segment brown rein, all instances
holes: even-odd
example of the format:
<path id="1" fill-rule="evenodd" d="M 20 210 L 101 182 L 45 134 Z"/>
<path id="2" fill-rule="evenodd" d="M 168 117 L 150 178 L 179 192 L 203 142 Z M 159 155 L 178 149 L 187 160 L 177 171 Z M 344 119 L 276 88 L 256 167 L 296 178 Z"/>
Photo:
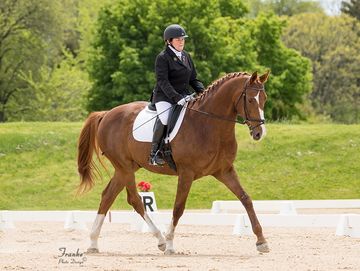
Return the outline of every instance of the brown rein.
<path id="1" fill-rule="evenodd" d="M 259 91 L 264 91 L 264 88 L 248 87 L 249 81 L 249 79 L 245 84 L 244 90 L 243 90 L 236 103 L 235 106 L 236 113 L 238 113 L 237 109 L 238 103 L 239 103 L 241 98 L 244 97 L 244 104 L 245 120 L 243 121 L 236 120 L 220 116 L 207 112 L 187 107 L 187 109 L 207 116 L 213 118 L 234 123 L 238 123 L 244 125 L 246 123 L 250 131 L 265 123 L 265 119 L 254 119 L 247 117 L 249 116 L 248 111 L 246 105 L 246 90 L 251 89 Z M 164 111 L 157 114 L 153 117 L 140 125 L 133 130 L 134 131 L 138 129 L 155 118 L 176 106 L 176 104 L 175 104 L 171 106 L 171 107 Z M 254 126 L 251 126 L 250 121 L 254 122 L 258 122 L 258 124 Z"/>
<path id="2" fill-rule="evenodd" d="M 249 80 L 245 83 L 245 87 L 243 91 L 237 100 L 235 107 L 236 113 L 238 113 L 237 109 L 238 103 L 239 103 L 241 98 L 244 97 L 244 105 L 245 119 L 244 121 L 240 121 L 236 119 L 235 120 L 220 116 L 207 112 L 202 111 L 187 107 L 187 109 L 203 114 L 209 117 L 214 118 L 225 121 L 233 122 L 234 123 L 247 124 L 247 125 L 251 132 L 253 130 L 259 126 L 265 123 L 265 119 L 255 119 L 249 118 L 249 115 L 246 104 L 246 90 L 251 89 L 259 91 L 264 91 L 264 88 L 248 87 L 249 81 Z M 258 122 L 258 124 L 254 126 L 251 126 L 250 121 L 254 122 Z"/>

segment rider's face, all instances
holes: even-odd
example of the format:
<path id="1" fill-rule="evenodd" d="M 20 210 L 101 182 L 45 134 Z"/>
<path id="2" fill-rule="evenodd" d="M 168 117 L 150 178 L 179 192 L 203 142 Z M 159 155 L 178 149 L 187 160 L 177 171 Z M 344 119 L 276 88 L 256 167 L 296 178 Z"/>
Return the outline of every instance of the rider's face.
<path id="1" fill-rule="evenodd" d="M 176 50 L 181 52 L 184 48 L 185 44 L 185 38 L 181 37 L 177 38 L 174 38 L 170 43 Z"/>

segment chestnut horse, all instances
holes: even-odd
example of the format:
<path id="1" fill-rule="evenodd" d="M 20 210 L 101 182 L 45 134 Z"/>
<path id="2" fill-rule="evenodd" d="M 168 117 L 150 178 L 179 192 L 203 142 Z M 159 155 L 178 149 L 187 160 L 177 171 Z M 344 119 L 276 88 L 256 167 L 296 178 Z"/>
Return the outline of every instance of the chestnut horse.
<path id="1" fill-rule="evenodd" d="M 209 86 L 198 98 L 187 105 L 187 110 L 180 130 L 171 143 L 173 157 L 177 167 L 177 173 L 167 166 L 159 167 L 148 164 L 151 143 L 135 141 L 132 134 L 134 120 L 139 112 L 147 106 L 147 102 L 135 102 L 118 106 L 109 111 L 91 113 L 85 123 L 80 135 L 78 147 L 78 169 L 81 180 L 79 191 L 83 192 L 91 189 L 94 183 L 94 171 L 96 167 L 93 157 L 94 151 L 98 157 L 100 152 L 110 161 L 115 169 L 114 175 L 103 192 L 97 216 L 93 225 L 90 236 L 91 244 L 87 252 L 98 252 L 98 239 L 105 216 L 118 194 L 126 187 L 128 203 L 140 214 L 158 240 L 158 248 L 168 254 L 174 254 L 173 243 L 175 228 L 184 211 L 186 201 L 193 181 L 207 175 L 212 175 L 232 191 L 245 207 L 251 222 L 252 229 L 257 238 L 256 246 L 258 251 L 268 253 L 269 249 L 262 232 L 262 228 L 255 213 L 251 199 L 241 186 L 233 164 L 237 151 L 237 144 L 235 134 L 235 125 L 238 114 L 242 117 L 249 128 L 253 140 L 259 140 L 265 135 L 264 116 L 264 106 L 266 99 L 264 84 L 268 78 L 269 72 L 259 77 L 256 72 L 251 75 L 244 73 L 231 73 L 219 79 Z M 173 215 L 171 223 L 167 232 L 163 234 L 153 222 L 145 210 L 137 189 L 135 181 L 135 172 L 141 167 L 156 173 L 178 176 L 177 192 L 173 210 Z"/>

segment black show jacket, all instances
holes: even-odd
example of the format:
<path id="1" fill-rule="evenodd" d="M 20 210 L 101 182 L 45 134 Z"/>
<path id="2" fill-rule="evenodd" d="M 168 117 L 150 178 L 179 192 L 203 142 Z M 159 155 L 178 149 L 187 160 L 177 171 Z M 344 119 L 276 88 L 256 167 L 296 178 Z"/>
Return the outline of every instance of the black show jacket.
<path id="1" fill-rule="evenodd" d="M 204 89 L 202 82 L 197 79 L 196 69 L 190 56 L 187 52 L 183 51 L 182 52 L 185 56 L 185 60 L 183 63 L 168 46 L 157 56 L 155 65 L 156 81 L 156 85 L 153 94 L 153 101 L 154 103 L 162 101 L 166 101 L 172 104 L 174 104 L 187 95 L 192 94 L 189 89 L 189 85 L 198 93 L 202 92 Z"/>

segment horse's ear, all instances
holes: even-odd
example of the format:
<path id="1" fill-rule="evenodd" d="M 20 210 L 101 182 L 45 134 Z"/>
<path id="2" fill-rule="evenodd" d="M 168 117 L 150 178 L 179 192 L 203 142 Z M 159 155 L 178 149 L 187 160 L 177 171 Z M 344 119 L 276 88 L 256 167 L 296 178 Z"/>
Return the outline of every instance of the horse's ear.
<path id="1" fill-rule="evenodd" d="M 250 79 L 249 85 L 250 84 L 251 84 L 256 81 L 257 77 L 258 77 L 257 72 L 256 70 L 252 75 Z"/>
<path id="2" fill-rule="evenodd" d="M 259 77 L 261 83 L 264 84 L 268 79 L 270 72 L 270 70 L 268 70 L 265 74 L 261 75 L 260 78 Z"/>

